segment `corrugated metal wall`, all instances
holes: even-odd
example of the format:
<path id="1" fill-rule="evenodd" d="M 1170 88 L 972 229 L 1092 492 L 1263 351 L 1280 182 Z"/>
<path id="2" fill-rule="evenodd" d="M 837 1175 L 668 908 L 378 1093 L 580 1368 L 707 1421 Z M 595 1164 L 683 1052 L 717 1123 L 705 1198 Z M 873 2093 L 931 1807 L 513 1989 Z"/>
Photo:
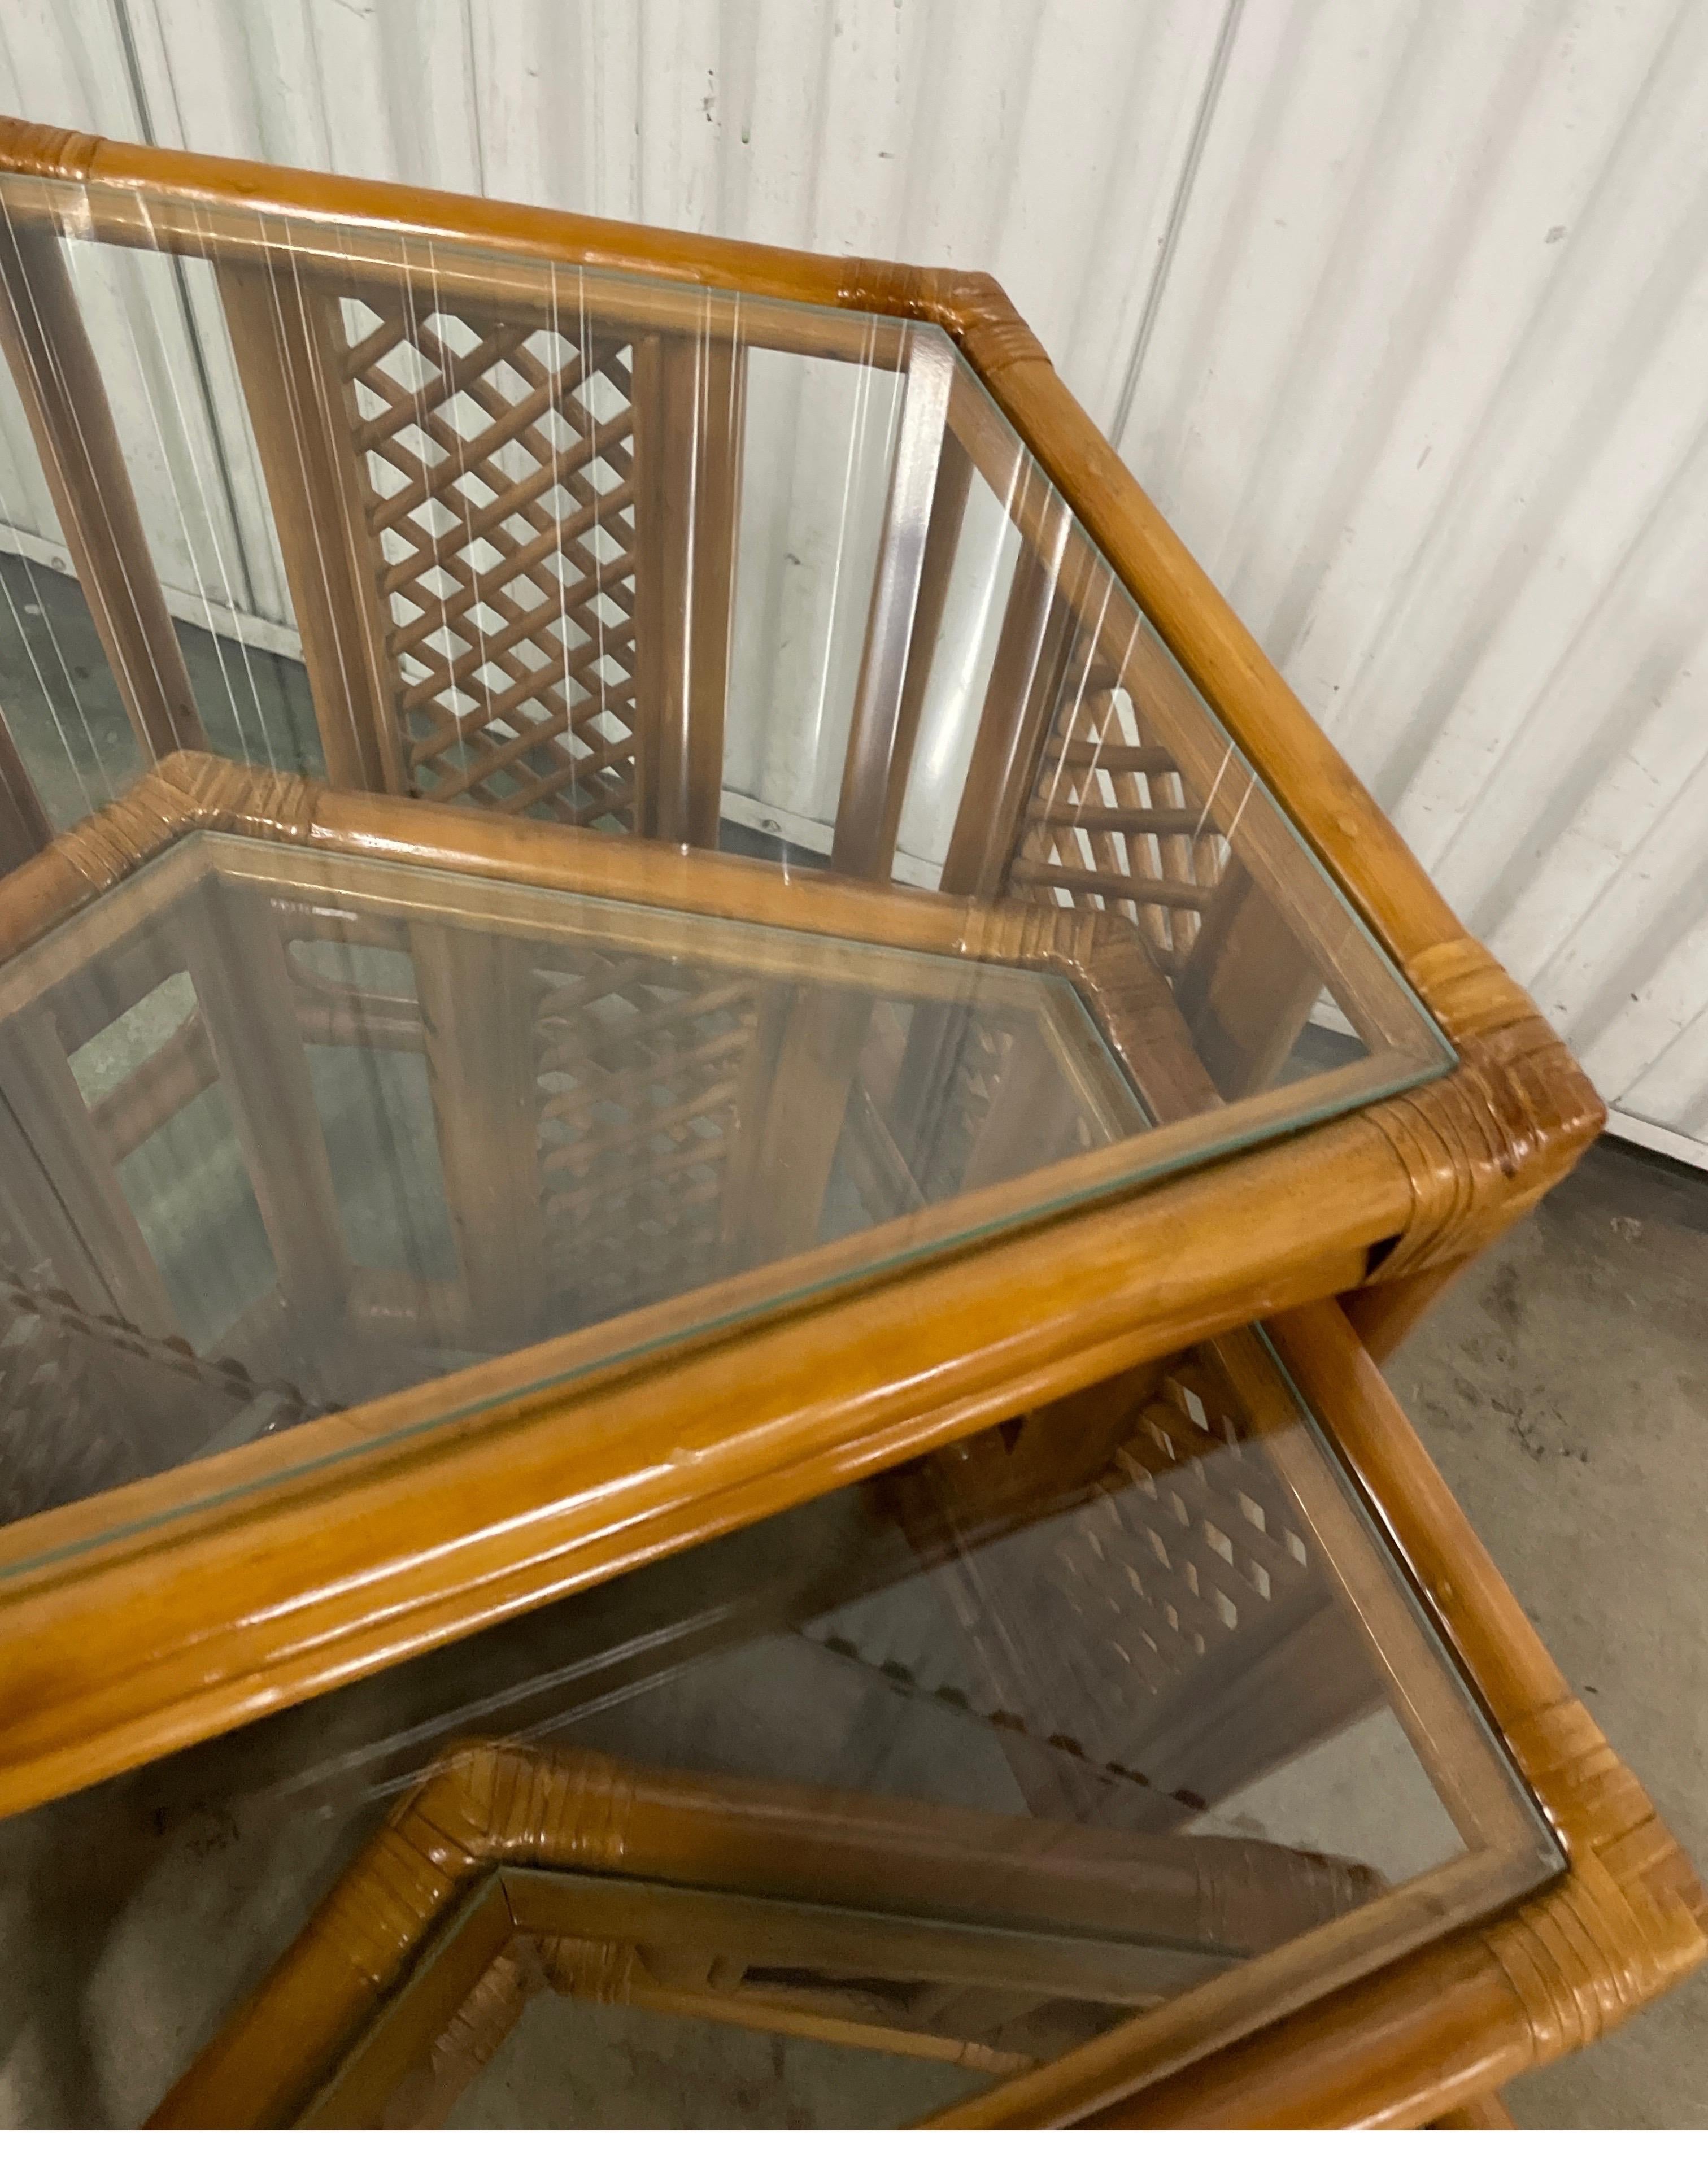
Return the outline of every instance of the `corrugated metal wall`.
<path id="1" fill-rule="evenodd" d="M 1682 0 L 14 0 L 0 23 L 0 102 L 14 111 L 118 135 L 425 182 L 802 246 L 989 268 L 1003 279 L 1088 406 L 1401 825 L 1457 909 L 1530 986 L 1624 1113 L 1708 1158 L 1708 8 Z M 274 627 L 288 612 L 200 298 L 143 269 L 93 306 L 118 312 L 139 362 L 121 423 L 153 463 L 143 489 L 178 508 L 174 601 L 221 601 Z M 14 452 L 0 518 L 51 542 L 52 522 Z"/>

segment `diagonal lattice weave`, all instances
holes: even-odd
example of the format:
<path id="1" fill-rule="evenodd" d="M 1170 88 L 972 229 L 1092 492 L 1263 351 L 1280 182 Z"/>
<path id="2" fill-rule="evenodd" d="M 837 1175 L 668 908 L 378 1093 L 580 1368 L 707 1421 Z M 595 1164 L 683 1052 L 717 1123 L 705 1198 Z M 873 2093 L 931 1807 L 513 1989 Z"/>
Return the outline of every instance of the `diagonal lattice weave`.
<path id="1" fill-rule="evenodd" d="M 1266 1463 L 1243 1444 L 1231 1418 L 1210 1413 L 1203 1398 L 1211 1384 L 1172 1379 L 1116 1456 L 1121 1476 L 1079 1509 L 1060 1538 L 1044 1579 L 1074 1610 L 1117 1703 L 1131 1676 L 1152 1693 L 1162 1691 L 1173 1676 L 1309 1582 L 1310 1556 L 1287 1494 Z"/>
<path id="2" fill-rule="evenodd" d="M 535 1011 L 537 1134 L 548 1279 L 570 1301 L 574 1321 L 588 1322 L 685 1290 L 713 1276 L 723 1231 L 725 1184 L 742 1070 L 758 1029 L 758 986 L 730 972 L 593 947 L 554 958 L 554 968 L 538 972 Z"/>
<path id="3" fill-rule="evenodd" d="M 1065 704 L 1044 749 L 1011 873 L 1011 891 L 1023 897 L 1114 911 L 1137 923 L 1164 974 L 1176 977 L 1191 953 L 1208 904 L 1231 859 L 1225 842 L 1188 791 L 1175 757 L 1162 745 L 1144 740 L 1131 706 L 1107 688 Z"/>
<path id="4" fill-rule="evenodd" d="M 390 627 L 386 649 L 405 725 L 405 760 L 419 794 L 632 831 L 636 821 L 634 431 L 629 349 L 608 342 L 576 343 L 573 318 L 561 330 L 515 326 L 429 308 L 419 295 L 383 314 L 355 300 L 344 302 L 343 371 L 355 403 L 354 440 Z"/>
<path id="5" fill-rule="evenodd" d="M 901 1592 L 840 1610 L 814 1629 L 817 1639 L 878 1668 L 895 1686 L 947 1698 L 1037 1742 L 1050 1743 L 1106 1774 L 1149 1786 L 1156 1735 L 1185 1698 L 1209 1698 L 1225 1656 L 1290 1621 L 1320 1593 L 1321 1581 L 1287 1490 L 1259 1454 L 1245 1444 L 1217 1377 L 1190 1362 L 1179 1366 L 1144 1411 L 1108 1471 L 1075 1504 L 978 1543 L 946 1565 L 955 1601 L 953 1637 L 945 1643 Z M 1193 1809 L 1204 1800 L 1172 1780 L 1160 1782 Z"/>

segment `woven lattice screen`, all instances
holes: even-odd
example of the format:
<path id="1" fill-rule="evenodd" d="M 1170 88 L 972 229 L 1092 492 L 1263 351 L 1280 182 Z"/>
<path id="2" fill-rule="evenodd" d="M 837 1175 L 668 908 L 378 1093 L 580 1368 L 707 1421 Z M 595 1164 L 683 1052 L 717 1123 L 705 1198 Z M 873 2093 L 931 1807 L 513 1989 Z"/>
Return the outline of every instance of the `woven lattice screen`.
<path id="1" fill-rule="evenodd" d="M 409 783 L 420 794 L 632 830 L 636 806 L 634 417 L 631 403 L 632 352 L 627 346 L 422 307 L 423 298 L 404 297 L 388 310 L 345 299 L 339 367 L 347 386 L 366 521 L 389 621 L 387 662 L 402 712 Z"/>

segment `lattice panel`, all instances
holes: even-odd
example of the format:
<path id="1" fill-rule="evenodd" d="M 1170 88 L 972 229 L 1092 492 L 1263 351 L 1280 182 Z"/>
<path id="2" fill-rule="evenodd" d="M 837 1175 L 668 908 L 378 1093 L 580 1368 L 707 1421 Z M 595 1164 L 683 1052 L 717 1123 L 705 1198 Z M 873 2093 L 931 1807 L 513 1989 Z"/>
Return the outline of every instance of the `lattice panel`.
<path id="1" fill-rule="evenodd" d="M 571 1322 L 589 1322 L 686 1289 L 714 1275 L 723 1231 L 725 1183 L 743 1067 L 758 1030 L 758 986 L 730 973 L 616 951 L 589 947 L 538 973 L 535 1014 L 538 1138 L 548 1279 L 571 1304 Z"/>
<path id="2" fill-rule="evenodd" d="M 1121 913 L 1138 925 L 1164 974 L 1176 977 L 1190 955 L 1209 900 L 1231 862 L 1226 844 L 1189 791 L 1174 756 L 1161 745 L 1144 741 L 1129 703 L 1107 689 L 1064 709 L 1046 745 L 1011 870 L 1011 891 L 1020 897 Z"/>
<path id="3" fill-rule="evenodd" d="M 568 330 L 532 329 L 433 309 L 420 295 L 382 315 L 365 303 L 345 302 L 343 368 L 354 401 L 354 443 L 391 627 L 386 646 L 405 724 L 406 766 L 418 793 L 626 831 L 636 827 L 634 427 L 629 348 L 591 340 L 578 346 Z"/>
<path id="4" fill-rule="evenodd" d="M 1310 1556 L 1290 1500 L 1262 1458 L 1242 1445 L 1230 1420 L 1209 1416 L 1198 1389 L 1176 1379 L 1165 1399 L 1147 1407 L 1137 1432 L 1117 1455 L 1118 1470 L 1065 1525 L 1039 1572 L 1081 1638 L 1108 1709 L 1116 1717 L 1132 1709 L 1133 1683 L 1156 1695 L 1182 1670 L 1192 1672 L 1218 1648 L 1313 1582 Z"/>
<path id="5" fill-rule="evenodd" d="M 1176 1778 L 1154 1779 L 1149 1767 L 1156 1732 L 1166 1725 L 1173 1748 L 1182 1698 L 1212 1713 L 1236 1657 L 1248 1661 L 1321 1599 L 1321 1582 L 1289 1495 L 1259 1455 L 1246 1447 L 1210 1374 L 1188 1363 L 1167 1381 L 1099 1481 L 1074 1505 L 955 1554 L 936 1570 L 950 1610 L 934 1613 L 917 1582 L 829 1615 L 811 1632 L 818 1642 L 876 1668 L 895 1686 L 986 1714 L 995 1723 L 1070 1755 L 1108 1776 L 1165 1792 L 1192 1810 L 1205 1800 Z"/>

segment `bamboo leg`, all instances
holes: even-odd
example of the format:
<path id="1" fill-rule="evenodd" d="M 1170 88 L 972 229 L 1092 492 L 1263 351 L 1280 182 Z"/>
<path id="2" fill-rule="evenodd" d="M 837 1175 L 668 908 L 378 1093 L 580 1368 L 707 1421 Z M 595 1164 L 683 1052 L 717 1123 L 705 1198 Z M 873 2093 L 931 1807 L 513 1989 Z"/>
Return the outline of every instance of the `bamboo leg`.
<path id="1" fill-rule="evenodd" d="M 959 1184 L 962 1195 L 1039 1169 L 1072 1149 L 1071 1130 L 1076 1108 L 1064 1096 L 1059 1065 L 1039 1030 L 1021 1031 L 1004 1064 Z"/>
<path id="2" fill-rule="evenodd" d="M 992 900 L 1002 893 L 1044 746 L 1058 710 L 1077 625 L 1072 603 L 1059 588 L 1058 566 L 1023 546 L 1015 571 L 941 883 L 942 892 Z"/>
<path id="3" fill-rule="evenodd" d="M 767 1095 L 747 1179 L 744 1259 L 749 1264 L 769 1263 L 809 1247 L 818 1237 L 825 1197 L 874 1002 L 873 994 L 837 988 L 805 987 L 796 993 L 784 1028 L 776 1068 Z"/>
<path id="4" fill-rule="evenodd" d="M 179 923 L 179 938 L 273 1257 L 299 1347 L 339 1314 L 350 1286 L 350 1267 L 324 1135 L 295 1008 L 295 997 L 277 925 L 264 897 L 215 883 L 191 897 Z"/>
<path id="5" fill-rule="evenodd" d="M 52 1026 L 36 1010 L 0 1025 L 0 1122 L 9 1141 L 4 1164 L 4 1188 L 22 1216 L 22 1224 L 53 1267 L 54 1278 L 87 1311 L 113 1312 L 156 1337 L 171 1337 L 180 1331 L 156 1262 L 124 1195 Z"/>
<path id="6" fill-rule="evenodd" d="M 867 1214 L 867 1223 L 871 1226 L 921 1210 L 926 1201 L 918 1181 L 901 1153 L 869 1081 L 872 1068 L 869 1047 L 861 1053 L 843 1146 L 848 1160 L 848 1177 Z"/>
<path id="7" fill-rule="evenodd" d="M 882 818 L 868 859 L 871 875 L 887 876 L 894 854 L 949 588 L 953 573 L 972 472 L 970 460 L 958 441 L 948 439 L 941 451 L 919 589 L 919 599 L 901 696 L 895 748 Z"/>
<path id="8" fill-rule="evenodd" d="M 149 759 L 207 745 L 176 634 L 158 582 L 101 377 L 58 241 L 52 230 L 18 226 L 8 213 L 0 225 L 0 346 L 11 368 L 72 559 L 138 742 Z"/>
<path id="9" fill-rule="evenodd" d="M 795 995 L 790 987 L 769 983 L 760 989 L 752 1038 L 739 1074 L 720 1212 L 719 1245 L 725 1273 L 740 1269 L 747 1262 L 750 1232 L 758 1221 L 758 1201 L 765 1184 L 761 1162 L 765 1144 L 765 1124 Z"/>
<path id="10" fill-rule="evenodd" d="M 1024 547 L 1014 574 L 968 771 L 944 868 L 941 891 L 994 900 L 1002 892 L 1044 745 L 1059 705 L 1075 630 L 1072 607 L 1056 588 L 1055 570 Z M 969 1028 L 966 1010 L 945 1004 L 924 1004 L 916 1009 L 902 1058 L 890 1121 L 897 1143 L 916 1168 L 922 1149 L 950 1092 Z"/>
<path id="11" fill-rule="evenodd" d="M 917 1176 L 928 1173 L 943 1128 L 957 1094 L 957 1082 L 974 1033 L 970 1010 L 949 1002 L 924 1002 L 915 1007 L 887 1118 L 894 1141 Z"/>
<path id="12" fill-rule="evenodd" d="M 1292 1049 L 1324 986 L 1320 972 L 1279 907 L 1259 887 L 1245 868 L 1236 864 L 1224 874 L 1200 926 L 1178 989 L 1178 1002 L 1197 1051 L 1220 1094 L 1232 1101 L 1271 1083 Z"/>
<path id="13" fill-rule="evenodd" d="M 910 357 L 900 432 L 851 723 L 831 857 L 834 870 L 880 879 L 888 877 L 937 629 L 970 483 L 970 462 L 944 432 L 952 358 L 939 343 L 916 343 Z M 802 993 L 795 1002 L 784 1035 L 758 1158 L 762 1184 L 751 1206 L 750 1244 L 756 1262 L 785 1256 L 818 1239 L 824 1200 L 871 1021 L 872 1001 L 863 996 L 824 991 Z"/>
<path id="14" fill-rule="evenodd" d="M 1395 1280 L 1374 1282 L 1339 1299 L 1363 1345 L 1379 1363 L 1390 1357 L 1444 1293 L 1468 1269 L 1473 1259 L 1463 1258 L 1417 1272 Z"/>
<path id="15" fill-rule="evenodd" d="M 145 1060 L 91 1108 L 91 1119 L 115 1168 L 218 1079 L 218 1068 L 201 1013 L 194 1011 L 156 1052 Z"/>
<path id="16" fill-rule="evenodd" d="M 34 1011 L 0 1026 L 0 1214 L 14 1245 L 38 1252 L 38 1262 L 16 1267 L 37 1284 L 63 1293 L 91 1319 L 115 1318 L 158 1341 L 181 1338 L 179 1323 L 152 1254 L 122 1190 L 52 1026 Z M 176 1384 L 164 1373 L 124 1370 L 122 1330 L 108 1356 L 90 1344 L 90 1366 L 100 1372 L 110 1405 L 153 1458 L 180 1456 L 199 1444 L 207 1427 L 202 1403 L 194 1383 Z"/>
<path id="17" fill-rule="evenodd" d="M 533 1339 L 545 1296 L 544 1236 L 538 1157 L 533 1016 L 525 952 L 517 941 L 471 930 L 422 924 L 411 933 L 443 1173 L 473 1338 L 499 1350 L 515 1350 Z"/>
<path id="18" fill-rule="evenodd" d="M 3 715 L 0 713 L 0 876 L 19 867 L 50 842 L 54 830 L 13 739 Z"/>
<path id="19" fill-rule="evenodd" d="M 916 341 L 910 354 L 900 428 L 856 694 L 831 853 L 831 869 L 846 875 L 888 878 L 934 647 L 971 481 L 971 461 L 958 442 L 945 436 L 952 356 L 939 340 Z"/>
<path id="20" fill-rule="evenodd" d="M 386 647 L 387 620 L 377 586 L 377 557 L 368 533 L 335 337 L 337 301 L 306 284 L 295 268 L 278 272 L 219 266 L 221 297 L 278 530 L 329 780 L 336 786 L 399 793 L 404 789 L 403 732 Z"/>
<path id="21" fill-rule="evenodd" d="M 730 626 L 745 416 L 746 353 L 728 340 L 658 335 L 636 345 L 633 378 L 636 510 L 636 649 L 638 830 L 655 837 L 715 848 L 719 833 Z"/>

